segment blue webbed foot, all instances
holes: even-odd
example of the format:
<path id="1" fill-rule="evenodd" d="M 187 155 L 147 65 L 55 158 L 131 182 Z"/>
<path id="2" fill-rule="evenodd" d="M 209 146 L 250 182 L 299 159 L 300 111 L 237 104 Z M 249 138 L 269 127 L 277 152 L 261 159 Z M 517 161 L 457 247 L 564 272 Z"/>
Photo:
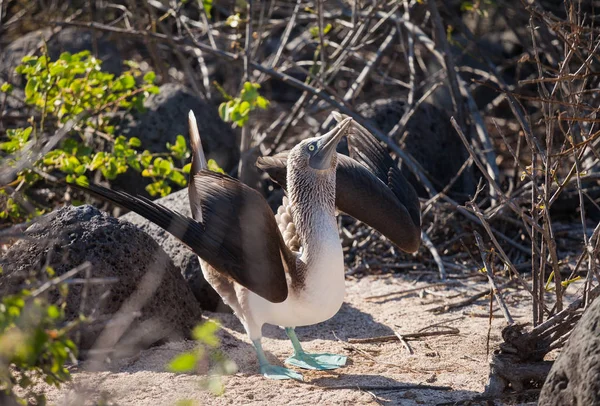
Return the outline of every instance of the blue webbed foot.
<path id="1" fill-rule="evenodd" d="M 280 380 L 287 379 L 294 379 L 299 381 L 303 381 L 303 378 L 301 374 L 287 368 L 275 365 L 267 364 L 261 366 L 260 369 L 261 374 L 270 379 Z"/>
<path id="2" fill-rule="evenodd" d="M 312 354 L 301 352 L 294 355 L 286 359 L 285 363 L 294 366 L 305 369 L 320 370 L 330 370 L 339 368 L 345 365 L 347 360 L 347 356 L 326 353 L 318 354 Z"/>

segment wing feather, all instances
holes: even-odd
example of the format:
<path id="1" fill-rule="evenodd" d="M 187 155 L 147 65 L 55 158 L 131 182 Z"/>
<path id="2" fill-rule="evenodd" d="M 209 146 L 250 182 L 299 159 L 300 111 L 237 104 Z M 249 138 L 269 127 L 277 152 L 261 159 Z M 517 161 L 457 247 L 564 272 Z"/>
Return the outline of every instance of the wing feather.
<path id="1" fill-rule="evenodd" d="M 421 224 L 420 205 L 416 191 L 404 177 L 387 151 L 367 129 L 354 121 L 348 135 L 349 157 L 338 153 L 338 164 L 336 176 L 336 205 L 338 209 L 367 224 L 383 234 L 404 251 L 415 252 L 420 244 L 420 228 Z M 285 189 L 286 185 L 286 167 L 288 151 L 271 156 L 258 158 L 257 166 L 269 174 L 273 180 Z M 334 118 L 339 122 L 347 116 L 334 113 Z"/>
<path id="2" fill-rule="evenodd" d="M 375 175 L 391 189 L 394 194 L 407 209 L 410 214 L 414 224 L 420 227 L 421 223 L 420 210 L 420 205 L 417 193 L 414 189 L 402 174 L 397 165 L 387 151 L 369 131 L 357 122 L 353 122 L 348 137 L 349 152 L 351 157 L 368 167 Z M 340 120 L 346 116 L 340 115 Z"/>
<path id="3" fill-rule="evenodd" d="M 179 239 L 216 270 L 239 283 L 260 296 L 274 303 L 283 302 L 287 297 L 288 291 L 285 273 L 287 268 L 295 265 L 279 231 L 273 215 L 267 203 L 259 193 L 230 177 L 205 170 L 201 170 L 193 176 L 194 188 L 198 194 L 198 200 L 202 213 L 202 222 L 189 218 L 142 197 L 134 196 L 95 185 L 80 187 L 116 204 L 135 212 L 166 230 Z"/>

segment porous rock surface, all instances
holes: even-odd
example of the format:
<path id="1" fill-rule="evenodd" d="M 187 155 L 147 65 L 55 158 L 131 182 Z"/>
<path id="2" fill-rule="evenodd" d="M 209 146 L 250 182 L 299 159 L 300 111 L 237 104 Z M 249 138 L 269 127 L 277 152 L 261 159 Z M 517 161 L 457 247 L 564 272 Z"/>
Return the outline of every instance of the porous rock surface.
<path id="1" fill-rule="evenodd" d="M 600 299 L 596 299 L 586 311 L 574 329 L 567 343 L 552 368 L 545 382 L 540 395 L 539 406 L 559 406 L 566 405 L 583 406 L 600 405 Z"/>
<path id="2" fill-rule="evenodd" d="M 176 339 L 189 336 L 190 331 L 201 319 L 201 309 L 180 273 L 166 254 L 152 238 L 133 225 L 111 217 L 87 205 L 78 207 L 64 207 L 44 217 L 27 229 L 25 237 L 12 246 L 0 262 L 4 272 L 0 279 L 0 295 L 15 293 L 27 285 L 27 280 L 36 283 L 45 278 L 43 271 L 46 265 L 51 266 L 59 276 L 88 261 L 91 265 L 89 273 L 81 272 L 75 278 L 118 278 L 117 282 L 90 284 L 85 292 L 82 284 L 70 284 L 65 314 L 69 320 L 78 319 L 80 312 L 96 320 L 82 326 L 79 346 L 80 350 L 116 348 L 126 352 L 137 350 L 167 339 Z M 57 300 L 57 292 L 51 289 L 47 291 L 50 300 Z"/>
<path id="3" fill-rule="evenodd" d="M 163 249 L 180 270 L 196 298 L 200 304 L 202 309 L 210 311 L 223 310 L 227 309 L 219 295 L 214 290 L 206 281 L 203 276 L 197 256 L 184 244 L 178 239 L 162 228 L 147 220 L 134 212 L 130 212 L 120 217 L 120 219 L 125 220 L 135 225 L 153 238 Z M 192 216 L 189 201 L 187 188 L 154 201 L 155 202 L 181 214 L 190 217 Z"/>
<path id="4" fill-rule="evenodd" d="M 431 177 L 439 191 L 452 180 L 468 157 L 468 153 L 450 123 L 449 118 L 444 112 L 432 104 L 424 102 L 417 109 L 409 120 L 406 126 L 407 135 L 402 146 L 405 151 L 412 155 Z M 405 101 L 401 99 L 382 99 L 359 105 L 358 111 L 385 133 L 389 133 L 400 120 L 408 107 Z M 474 192 L 475 184 L 473 173 L 467 169 L 455 184 L 451 191 L 467 194 Z M 415 188 L 420 196 L 426 196 L 426 192 L 420 183 L 403 164 L 401 168 L 403 174 Z M 402 133 L 397 136 L 402 138 Z"/>

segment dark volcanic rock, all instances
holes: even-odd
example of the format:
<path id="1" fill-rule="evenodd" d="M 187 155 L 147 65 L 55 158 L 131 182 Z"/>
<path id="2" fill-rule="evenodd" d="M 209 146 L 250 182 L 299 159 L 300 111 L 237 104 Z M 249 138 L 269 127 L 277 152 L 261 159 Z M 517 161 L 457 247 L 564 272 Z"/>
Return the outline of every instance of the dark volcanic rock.
<path id="1" fill-rule="evenodd" d="M 126 136 L 139 138 L 142 142 L 142 147 L 153 152 L 167 152 L 166 142 L 173 144 L 178 135 L 184 135 L 189 146 L 188 123 L 188 114 L 191 109 L 195 114 L 200 133 L 205 154 L 210 159 L 214 159 L 227 173 L 238 163 L 239 151 L 236 142 L 236 135 L 230 127 L 220 119 L 216 108 L 202 99 L 180 84 L 169 83 L 161 86 L 159 94 L 150 96 L 144 103 L 146 111 L 142 113 L 136 113 L 126 114 L 120 124 L 120 133 Z M 148 178 L 141 178 L 138 173 L 131 170 L 110 183 L 112 186 L 132 194 L 148 196 L 145 187 L 152 181 Z"/>
<path id="2" fill-rule="evenodd" d="M 110 42 L 108 34 L 97 33 L 95 47 L 92 32 L 74 27 L 70 27 L 53 34 L 50 28 L 42 29 L 30 32 L 14 40 L 4 47 L 0 44 L 0 84 L 6 81 L 12 83 L 15 87 L 11 96 L 7 97 L 4 114 L 8 116 L 14 115 L 19 116 L 40 115 L 35 110 L 29 111 L 29 107 L 23 102 L 25 98 L 24 88 L 25 84 L 24 77 L 15 72 L 15 68 L 20 64 L 23 57 L 30 55 L 39 55 L 45 40 L 47 41 L 48 53 L 51 59 L 55 60 L 65 51 L 76 53 L 84 50 L 88 50 L 93 53 L 94 48 L 98 51 L 97 57 L 103 61 L 102 69 L 117 75 L 122 72 L 122 61 L 119 50 L 116 46 L 114 41 Z M 15 126 L 26 126 L 25 122 L 16 119 Z"/>
<path id="3" fill-rule="evenodd" d="M 172 260 L 175 265 L 181 269 L 181 272 L 196 298 L 200 303 L 202 309 L 212 311 L 228 309 L 220 297 L 206 281 L 203 276 L 199 263 L 198 258 L 188 247 L 175 237 L 160 227 L 133 212 L 131 212 L 120 217 L 120 219 L 125 220 L 137 226 L 153 238 L 164 250 Z M 156 200 L 156 202 L 170 209 L 189 217 L 192 217 L 188 196 L 188 190 L 184 189 L 160 199 Z"/>
<path id="4" fill-rule="evenodd" d="M 444 112 L 433 105 L 426 102 L 420 105 L 408 122 L 406 128 L 407 135 L 404 141 L 404 150 L 411 154 L 431 176 L 435 186 L 440 190 L 452 180 L 468 157 L 468 153 L 449 122 L 449 118 Z M 366 118 L 370 119 L 380 130 L 387 133 L 399 122 L 407 108 L 406 103 L 399 99 L 382 99 L 359 106 L 358 111 Z M 466 170 L 451 190 L 455 192 L 467 194 L 473 193 L 475 188 L 475 182 L 472 171 Z M 426 196 L 425 190 L 403 164 L 402 172 L 421 196 Z"/>
<path id="5" fill-rule="evenodd" d="M 212 158 L 222 167 L 228 170 L 237 164 L 238 155 L 237 151 L 236 136 L 232 129 L 220 119 L 216 108 L 199 97 L 182 85 L 173 83 L 168 83 L 161 86 L 159 94 L 150 96 L 145 102 L 146 112 L 134 115 L 130 124 L 126 123 L 123 129 L 124 135 L 138 137 L 142 142 L 143 147 L 154 152 L 160 152 L 167 151 L 166 142 L 174 143 L 178 134 L 182 134 L 188 141 L 188 114 L 191 109 L 195 115 L 203 143 L 204 151 L 208 158 Z"/>
<path id="6" fill-rule="evenodd" d="M 583 406 L 600 405 L 600 299 L 596 299 L 587 310 L 574 329 L 567 343 L 552 368 L 545 382 L 541 392 L 539 402 L 539 406 L 553 406 L 572 405 Z"/>
<path id="7" fill-rule="evenodd" d="M 201 319 L 201 309 L 180 273 L 170 259 L 152 238 L 133 225 L 108 216 L 91 206 L 64 207 L 44 217 L 26 231 L 26 238 L 15 244 L 0 261 L 5 273 L 0 278 L 0 295 L 17 292 L 27 284 L 27 280 L 38 281 L 43 277 L 42 271 L 46 265 L 53 267 L 57 275 L 61 275 L 87 261 L 91 263 L 89 276 L 95 278 L 119 278 L 117 283 L 95 284 L 89 285 L 85 294 L 82 284 L 70 285 L 67 300 L 66 314 L 69 320 L 77 319 L 81 311 L 96 320 L 82 328 L 79 348 L 84 350 L 92 348 L 111 348 L 116 344 L 119 351 L 133 351 L 166 339 L 174 339 L 188 336 L 191 330 Z M 50 289 L 48 298 L 55 301 L 57 293 Z M 85 278 L 86 274 L 82 272 L 76 277 Z"/>
<path id="8" fill-rule="evenodd" d="M 51 37 L 51 29 L 45 29 L 41 30 L 35 31 L 26 34 L 16 39 L 7 46 L 0 54 L 0 79 L 9 81 L 14 84 L 21 85 L 21 77 L 14 72 L 16 67 L 20 64 L 23 57 L 36 52 L 43 44 L 43 39 Z"/>
<path id="9" fill-rule="evenodd" d="M 20 37 L 8 45 L 0 54 L 0 79 L 9 80 L 12 84 L 23 85 L 21 77 L 13 71 L 20 64 L 23 57 L 29 55 L 38 54 L 46 39 L 48 47 L 48 53 L 51 59 L 57 59 L 62 52 L 68 52 L 75 53 L 87 50 L 93 53 L 97 48 L 97 56 L 102 62 L 103 70 L 119 75 L 122 70 L 122 61 L 119 50 L 116 46 L 114 41 L 110 41 L 108 34 L 96 33 L 96 45 L 94 45 L 94 38 L 91 31 L 73 27 L 68 27 L 53 35 L 50 28 L 34 31 Z"/>

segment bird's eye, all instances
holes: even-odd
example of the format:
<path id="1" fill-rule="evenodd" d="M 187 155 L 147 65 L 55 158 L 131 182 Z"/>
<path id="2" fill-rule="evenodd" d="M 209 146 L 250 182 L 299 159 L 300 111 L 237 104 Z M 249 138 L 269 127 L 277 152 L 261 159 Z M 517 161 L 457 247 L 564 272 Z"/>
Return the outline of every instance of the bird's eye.
<path id="1" fill-rule="evenodd" d="M 312 152 L 315 150 L 315 146 L 314 144 L 310 144 L 308 147 L 308 149 L 311 153 Z"/>

